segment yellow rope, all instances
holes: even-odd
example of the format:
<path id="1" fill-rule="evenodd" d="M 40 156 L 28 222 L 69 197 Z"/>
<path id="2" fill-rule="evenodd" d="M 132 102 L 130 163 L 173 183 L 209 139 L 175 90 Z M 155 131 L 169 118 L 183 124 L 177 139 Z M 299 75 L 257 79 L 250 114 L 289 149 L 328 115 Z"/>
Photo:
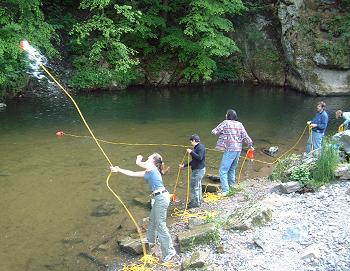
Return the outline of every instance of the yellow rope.
<path id="1" fill-rule="evenodd" d="M 99 139 L 97 139 L 98 141 L 103 142 L 109 144 L 119 145 L 136 146 L 162 146 L 187 148 L 190 146 L 174 144 L 158 143 L 131 143 L 119 142 L 115 142 Z M 304 135 L 308 126 L 306 126 L 303 131 L 302 133 L 294 145 L 280 156 L 278 158 L 271 162 L 269 162 L 253 158 L 252 161 L 269 165 L 272 165 L 276 163 L 283 157 L 295 148 L 296 146 L 300 141 Z M 91 138 L 88 136 L 83 136 L 66 133 L 64 133 L 65 135 L 78 138 Z M 209 151 L 221 152 L 223 151 L 219 150 L 212 148 L 207 148 L 205 149 Z M 240 157 L 244 159 L 243 155 Z"/>
<path id="2" fill-rule="evenodd" d="M 179 180 L 181 168 L 179 166 L 177 176 L 173 191 L 173 198 L 174 196 L 176 200 L 176 191 Z M 182 159 L 181 164 L 185 163 L 184 162 L 184 160 L 186 156 L 187 152 L 186 152 Z"/>
<path id="3" fill-rule="evenodd" d="M 78 105 L 75 101 L 74 99 L 65 89 L 55 78 L 46 68 L 43 64 L 38 61 L 38 62 L 40 66 L 49 76 L 63 91 L 70 99 L 74 105 L 78 112 L 83 122 L 99 148 L 103 154 L 110 165 L 110 166 L 114 166 L 113 165 L 112 163 L 103 149 L 100 145 L 98 141 L 85 119 Z M 139 235 L 144 255 L 147 255 L 146 248 L 145 244 L 142 241 L 143 236 L 139 227 L 131 213 L 126 206 L 119 196 L 110 188 L 109 184 L 109 180 L 111 176 L 112 172 L 110 172 L 106 180 L 107 187 L 118 200 L 122 205 L 131 219 L 135 226 Z"/>
<path id="4" fill-rule="evenodd" d="M 146 255 L 145 255 L 138 261 L 142 263 L 129 265 L 127 266 L 122 266 L 124 267 L 120 270 L 123 271 L 150 271 L 154 270 L 154 267 L 159 266 L 163 266 L 169 268 L 175 267 L 174 266 L 174 264 L 170 262 L 161 263 L 158 258 L 148 254 Z"/>
<path id="5" fill-rule="evenodd" d="M 344 124 L 341 124 L 338 128 L 338 133 L 343 132 L 344 132 Z"/>
<path id="6" fill-rule="evenodd" d="M 208 183 L 205 188 L 205 190 L 203 194 L 203 201 L 207 203 L 210 202 L 212 202 L 217 201 L 223 199 L 224 197 L 215 193 L 207 192 Z M 218 188 L 217 191 L 215 192 L 218 192 Z"/>
<path id="7" fill-rule="evenodd" d="M 248 151 L 247 151 L 241 166 L 237 180 L 237 184 L 239 184 L 240 183 L 241 173 L 243 169 L 245 163 L 248 155 Z"/>

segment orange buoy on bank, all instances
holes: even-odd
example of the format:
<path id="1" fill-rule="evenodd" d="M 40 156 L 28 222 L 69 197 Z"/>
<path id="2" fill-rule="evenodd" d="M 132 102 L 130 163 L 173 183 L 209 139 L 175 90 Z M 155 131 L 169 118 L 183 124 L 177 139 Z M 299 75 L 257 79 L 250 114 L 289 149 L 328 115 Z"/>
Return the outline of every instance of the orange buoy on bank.
<path id="1" fill-rule="evenodd" d="M 170 201 L 174 201 L 172 202 L 176 201 L 176 194 L 171 194 L 169 195 L 170 197 Z"/>
<path id="2" fill-rule="evenodd" d="M 254 157 L 254 151 L 250 149 L 247 151 L 247 158 L 249 159 L 253 159 Z"/>
<path id="3" fill-rule="evenodd" d="M 56 136 L 64 136 L 64 132 L 62 131 L 57 131 L 56 134 Z"/>

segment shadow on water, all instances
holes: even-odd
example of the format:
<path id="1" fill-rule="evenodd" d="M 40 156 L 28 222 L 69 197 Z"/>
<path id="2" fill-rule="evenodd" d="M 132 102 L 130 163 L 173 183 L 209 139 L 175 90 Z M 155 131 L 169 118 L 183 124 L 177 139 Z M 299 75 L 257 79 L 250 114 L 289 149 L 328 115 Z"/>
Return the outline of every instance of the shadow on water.
<path id="1" fill-rule="evenodd" d="M 91 139 L 66 137 L 58 138 L 54 134 L 59 130 L 78 135 L 88 135 L 75 109 L 62 93 L 48 95 L 34 95 L 21 103 L 9 102 L 6 109 L 0 112 L 0 144 L 2 152 L 0 163 L 0 214 L 1 218 L 0 229 L 1 238 L 0 259 L 0 270 L 22 271 L 61 270 L 96 270 L 96 265 L 80 256 L 102 246 L 108 261 L 123 262 L 126 256 L 118 251 L 115 243 L 109 244 L 108 240 L 130 234 L 134 229 L 126 214 L 106 187 L 105 180 L 108 174 L 108 164 Z M 209 133 L 225 116 L 226 109 L 234 108 L 259 150 L 272 145 L 279 146 L 281 153 L 293 145 L 305 126 L 306 121 L 314 117 L 316 101 L 325 100 L 331 117 L 329 133 L 335 130 L 340 123 L 335 120 L 334 113 L 337 108 L 349 109 L 350 101 L 341 97 L 308 97 L 298 93 L 274 88 L 225 84 L 212 86 L 157 90 L 133 90 L 117 93 L 75 95 L 76 100 L 97 137 L 112 141 L 135 143 L 165 143 L 187 145 L 189 136 L 197 132 L 206 146 L 213 149 L 217 138 Z M 106 152 L 115 165 L 136 170 L 135 159 L 138 154 L 147 155 L 155 151 L 161 153 L 171 169 L 165 180 L 166 185 L 171 191 L 176 179 L 178 165 L 184 154 L 185 149 L 162 146 L 125 146 L 102 144 Z M 111 180 L 111 186 L 130 207 L 137 220 L 149 215 L 147 209 L 134 203 L 135 198 L 147 198 L 149 193 L 143 180 L 115 174 Z M 207 173 L 216 174 L 221 160 L 221 153 L 208 151 Z M 271 169 L 255 163 L 248 165 L 243 177 L 253 177 L 267 174 Z M 182 173 L 178 197 L 184 199 L 187 177 Z M 93 211 L 100 206 L 107 206 L 105 215 Z M 258 151 L 257 158 L 269 161 L 273 159 Z M 304 151 L 306 138 L 297 147 L 298 152 Z"/>

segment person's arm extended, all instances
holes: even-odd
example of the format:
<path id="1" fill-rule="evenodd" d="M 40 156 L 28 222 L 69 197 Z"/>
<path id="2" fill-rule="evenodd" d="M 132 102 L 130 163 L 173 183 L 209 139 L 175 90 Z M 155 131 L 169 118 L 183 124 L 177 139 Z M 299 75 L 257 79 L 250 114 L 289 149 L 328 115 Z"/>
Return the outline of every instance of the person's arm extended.
<path id="1" fill-rule="evenodd" d="M 125 175 L 133 177 L 144 177 L 145 171 L 133 171 L 125 169 L 123 169 L 117 166 L 111 166 L 110 168 L 112 172 L 116 172 L 115 173 L 119 172 Z"/>
<path id="2" fill-rule="evenodd" d="M 137 165 L 143 168 L 147 169 L 149 167 L 148 163 L 144 162 L 142 162 L 143 156 L 141 155 L 137 155 L 136 161 L 136 165 Z"/>
<path id="3" fill-rule="evenodd" d="M 210 132 L 215 135 L 219 135 L 223 130 L 225 122 L 224 120 L 223 122 L 222 122 L 215 128 Z"/>

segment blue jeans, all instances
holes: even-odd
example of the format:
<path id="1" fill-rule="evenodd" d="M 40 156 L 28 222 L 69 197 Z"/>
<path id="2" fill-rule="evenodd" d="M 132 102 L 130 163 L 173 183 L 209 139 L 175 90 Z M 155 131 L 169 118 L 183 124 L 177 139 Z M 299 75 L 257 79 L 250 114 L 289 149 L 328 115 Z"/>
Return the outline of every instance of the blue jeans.
<path id="1" fill-rule="evenodd" d="M 308 142 L 307 140 L 306 153 L 312 152 L 310 151 L 314 150 L 319 149 L 322 147 L 322 142 L 324 135 L 324 133 L 319 133 L 312 131 L 311 135 L 309 137 Z"/>
<path id="2" fill-rule="evenodd" d="M 201 169 L 196 169 L 192 170 L 191 181 L 191 200 L 192 204 L 196 205 L 200 205 L 202 201 L 202 178 L 204 177 L 205 173 L 205 168 Z"/>
<path id="3" fill-rule="evenodd" d="M 147 236 L 147 240 L 151 243 L 155 243 L 157 235 L 158 235 L 161 247 L 162 255 L 164 257 L 175 251 L 173 245 L 171 237 L 168 229 L 166 225 L 167 209 L 169 205 L 170 201 L 169 193 L 167 192 L 158 195 L 154 197 L 154 203 L 152 207 L 150 216 L 150 220 L 146 236 Z"/>
<path id="4" fill-rule="evenodd" d="M 219 172 L 221 185 L 223 192 L 226 193 L 229 191 L 229 186 L 232 186 L 235 182 L 235 171 L 239 161 L 241 151 L 225 151 L 223 155 L 221 163 Z"/>

